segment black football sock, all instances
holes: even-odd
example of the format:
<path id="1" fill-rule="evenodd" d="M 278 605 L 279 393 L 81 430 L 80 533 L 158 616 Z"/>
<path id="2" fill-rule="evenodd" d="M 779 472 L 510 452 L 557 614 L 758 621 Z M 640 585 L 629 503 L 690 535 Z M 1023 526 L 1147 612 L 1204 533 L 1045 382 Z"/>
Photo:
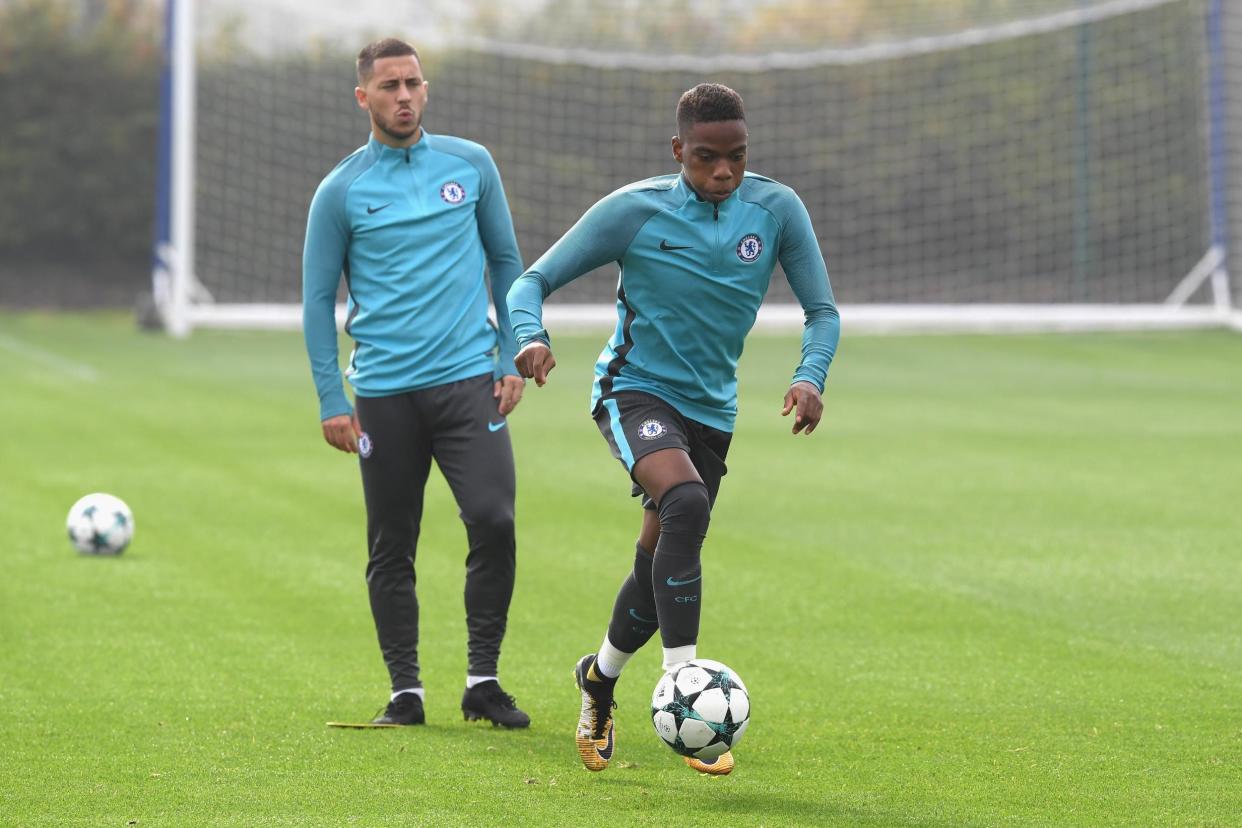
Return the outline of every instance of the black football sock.
<path id="1" fill-rule="evenodd" d="M 667 663 L 668 651 L 676 650 L 680 653 L 692 652 L 699 631 L 702 578 L 700 554 L 710 519 L 710 503 L 707 489 L 700 481 L 680 483 L 667 491 L 659 503 L 661 534 L 655 552 L 652 570 L 652 583 L 659 627 Z"/>
<path id="2" fill-rule="evenodd" d="M 608 641 L 619 650 L 630 653 L 635 652 L 651 639 L 659 626 L 652 584 L 653 556 L 637 543 L 633 569 L 626 578 L 617 595 L 607 633 Z"/>

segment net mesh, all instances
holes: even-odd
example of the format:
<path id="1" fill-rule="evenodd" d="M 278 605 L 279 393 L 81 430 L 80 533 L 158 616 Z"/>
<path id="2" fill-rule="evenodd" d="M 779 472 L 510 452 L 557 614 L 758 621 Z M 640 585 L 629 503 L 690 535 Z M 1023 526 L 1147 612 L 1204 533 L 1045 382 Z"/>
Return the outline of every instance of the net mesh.
<path id="1" fill-rule="evenodd" d="M 597 198 L 631 181 L 677 170 L 669 149 L 675 103 L 683 90 L 706 79 L 726 83 L 743 94 L 751 133 L 750 169 L 794 186 L 811 213 L 840 303 L 1141 303 L 1162 301 L 1203 256 L 1210 242 L 1205 1 L 1179 0 L 1100 3 L 826 2 L 691 4 L 675 14 L 639 4 L 577 2 L 419 5 L 352 3 L 349 16 L 271 0 L 253 0 L 245 5 L 198 4 L 196 275 L 217 303 L 299 302 L 300 260 L 307 206 L 322 176 L 367 138 L 367 119 L 353 102 L 353 58 L 361 44 L 380 35 L 402 35 L 418 45 L 431 87 L 425 128 L 487 145 L 501 169 L 525 262 L 534 262 Z M 556 293 L 555 301 L 609 302 L 616 268 L 607 268 Z M 794 302 L 783 279 L 774 279 L 769 301 Z"/>

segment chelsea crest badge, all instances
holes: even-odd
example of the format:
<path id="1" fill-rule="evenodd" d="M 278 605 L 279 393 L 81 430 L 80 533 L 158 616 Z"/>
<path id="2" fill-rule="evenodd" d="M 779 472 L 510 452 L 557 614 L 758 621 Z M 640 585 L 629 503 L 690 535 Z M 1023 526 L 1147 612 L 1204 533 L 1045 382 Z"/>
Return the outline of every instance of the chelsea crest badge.
<path id="1" fill-rule="evenodd" d="M 753 262 L 761 255 L 763 248 L 763 243 L 761 238 L 756 234 L 752 233 L 744 236 L 738 243 L 736 249 L 736 253 L 739 259 L 747 263 Z"/>

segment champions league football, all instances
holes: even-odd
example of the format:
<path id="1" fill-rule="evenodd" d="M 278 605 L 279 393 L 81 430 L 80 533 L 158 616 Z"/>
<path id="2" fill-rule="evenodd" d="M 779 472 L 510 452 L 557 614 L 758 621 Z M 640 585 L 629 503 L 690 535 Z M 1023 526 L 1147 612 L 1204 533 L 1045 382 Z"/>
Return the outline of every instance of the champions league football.
<path id="1" fill-rule="evenodd" d="M 67 518 L 67 531 L 69 539 L 75 548 L 84 555 L 110 556 L 121 555 L 133 538 L 134 522 L 131 510 L 121 499 L 106 493 L 93 493 L 80 498 L 70 509 Z"/>
<path id="2" fill-rule="evenodd" d="M 729 751 L 738 744 L 748 726 L 750 715 L 749 696 L 743 681 L 733 670 L 720 662 L 704 659 L 695 659 L 664 675 L 657 684 L 652 699 L 652 722 L 662 741 L 678 754 L 709 761 Z"/>

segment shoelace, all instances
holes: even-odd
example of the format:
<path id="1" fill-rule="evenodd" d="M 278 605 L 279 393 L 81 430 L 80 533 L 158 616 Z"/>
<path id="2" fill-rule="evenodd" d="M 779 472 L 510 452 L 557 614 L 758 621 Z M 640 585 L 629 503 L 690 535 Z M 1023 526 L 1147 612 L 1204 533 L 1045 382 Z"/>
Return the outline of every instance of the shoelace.
<path id="1" fill-rule="evenodd" d="M 406 696 L 417 697 L 412 694 L 406 694 L 402 693 L 397 699 L 391 700 L 387 706 L 377 711 L 374 718 L 378 718 L 383 715 L 396 715 L 406 711 L 413 705 L 414 701 Z"/>
<path id="2" fill-rule="evenodd" d="M 592 738 L 598 740 L 604 738 L 604 731 L 606 722 L 610 716 L 599 717 L 598 712 L 598 702 L 592 706 L 597 709 L 593 711 L 594 725 L 592 734 Z M 617 709 L 617 704 L 615 700 L 611 700 L 608 706 L 609 714 L 613 710 Z"/>
<path id="3" fill-rule="evenodd" d="M 485 701 L 494 703 L 503 710 L 511 710 L 516 709 L 515 698 L 507 694 L 501 688 L 497 687 L 488 691 L 485 697 Z"/>

